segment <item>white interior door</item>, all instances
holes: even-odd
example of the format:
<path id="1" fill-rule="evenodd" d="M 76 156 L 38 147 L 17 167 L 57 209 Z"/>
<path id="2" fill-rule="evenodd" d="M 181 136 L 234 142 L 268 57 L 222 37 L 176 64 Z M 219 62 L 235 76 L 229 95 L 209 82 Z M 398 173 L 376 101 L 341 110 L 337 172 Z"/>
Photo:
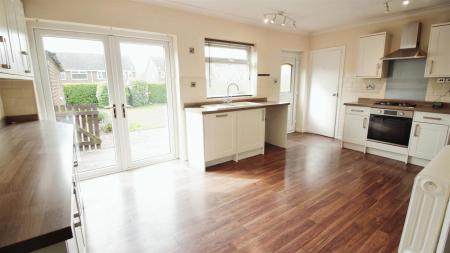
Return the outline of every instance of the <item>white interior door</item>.
<path id="1" fill-rule="evenodd" d="M 307 128 L 309 132 L 330 137 L 335 137 L 336 118 L 339 92 L 339 89 L 342 77 L 344 56 L 345 52 L 343 47 L 312 51 L 310 56 L 311 76 L 308 110 Z"/>
<path id="2" fill-rule="evenodd" d="M 295 131 L 296 117 L 296 108 L 298 85 L 298 79 L 299 81 L 298 72 L 298 68 L 299 60 L 298 53 L 292 52 L 282 52 L 281 63 L 280 86 L 280 95 L 279 100 L 282 102 L 289 102 L 290 104 L 288 107 L 288 118 L 287 129 L 288 133 Z"/>

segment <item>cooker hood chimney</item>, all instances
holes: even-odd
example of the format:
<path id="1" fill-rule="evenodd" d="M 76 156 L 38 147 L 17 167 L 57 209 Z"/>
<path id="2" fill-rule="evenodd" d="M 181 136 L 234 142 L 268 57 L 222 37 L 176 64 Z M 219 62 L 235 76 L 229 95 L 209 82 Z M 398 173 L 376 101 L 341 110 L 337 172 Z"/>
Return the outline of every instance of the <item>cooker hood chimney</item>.
<path id="1" fill-rule="evenodd" d="M 421 28 L 421 23 L 417 22 L 413 22 L 404 26 L 402 31 L 400 49 L 393 52 L 381 59 L 384 60 L 392 60 L 413 59 L 418 59 L 426 57 L 426 53 L 419 48 L 419 44 Z"/>

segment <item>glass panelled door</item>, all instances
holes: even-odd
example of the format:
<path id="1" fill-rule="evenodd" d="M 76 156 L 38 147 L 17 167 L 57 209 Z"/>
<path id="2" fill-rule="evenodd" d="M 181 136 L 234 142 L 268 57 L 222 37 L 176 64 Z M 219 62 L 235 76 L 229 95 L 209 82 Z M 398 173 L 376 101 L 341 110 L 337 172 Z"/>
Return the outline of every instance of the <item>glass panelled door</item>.
<path id="1" fill-rule="evenodd" d="M 296 109 L 295 111 L 296 103 L 296 98 L 297 90 L 296 92 L 297 84 L 297 74 L 298 54 L 291 52 L 283 52 L 281 63 L 280 88 L 280 102 L 289 102 L 290 104 L 288 108 L 288 121 L 287 132 L 295 132 L 295 127 Z"/>
<path id="2" fill-rule="evenodd" d="M 89 36 L 88 38 L 74 34 L 56 33 L 42 34 L 41 41 L 43 49 L 39 54 L 42 62 L 46 68 L 42 72 L 48 82 L 48 98 L 51 102 L 56 120 L 73 124 L 76 130 L 77 141 L 80 152 L 79 169 L 82 174 L 105 174 L 117 169 L 117 139 L 115 135 L 116 127 L 114 120 L 115 115 L 113 97 L 112 86 L 109 80 L 108 58 L 105 53 L 106 40 L 102 37 Z"/>
<path id="3" fill-rule="evenodd" d="M 73 124 L 75 128 L 80 152 L 79 168 L 81 177 L 88 178 L 162 161 L 176 158 L 176 141 L 174 128 L 175 116 L 173 104 L 169 41 L 131 38 L 108 35 L 100 35 L 37 29 L 35 33 L 38 58 L 41 68 L 41 72 L 47 117 Z"/>
<path id="4" fill-rule="evenodd" d="M 118 38 L 115 44 L 120 52 L 118 62 L 121 68 L 119 75 L 119 80 L 124 96 L 124 100 L 121 106 L 121 111 L 125 120 L 126 136 L 129 144 L 128 153 L 128 160 L 131 166 L 138 166 L 139 164 L 153 162 L 169 158 L 174 157 L 175 151 L 173 128 L 172 92 L 170 82 L 170 65 L 168 59 L 168 44 L 163 42 L 146 40 L 123 38 Z"/>

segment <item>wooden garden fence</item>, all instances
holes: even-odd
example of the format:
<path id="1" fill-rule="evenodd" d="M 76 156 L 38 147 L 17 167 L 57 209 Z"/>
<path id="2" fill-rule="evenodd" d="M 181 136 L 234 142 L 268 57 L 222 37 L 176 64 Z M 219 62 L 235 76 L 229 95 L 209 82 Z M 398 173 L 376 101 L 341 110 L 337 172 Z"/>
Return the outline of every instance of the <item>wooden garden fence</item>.
<path id="1" fill-rule="evenodd" d="M 77 136 L 80 150 L 91 150 L 100 149 L 102 141 L 100 137 L 99 120 L 99 112 L 95 104 L 88 104 L 86 105 L 58 105 L 54 106 L 57 121 L 60 121 L 70 123 L 74 125 L 77 131 Z"/>

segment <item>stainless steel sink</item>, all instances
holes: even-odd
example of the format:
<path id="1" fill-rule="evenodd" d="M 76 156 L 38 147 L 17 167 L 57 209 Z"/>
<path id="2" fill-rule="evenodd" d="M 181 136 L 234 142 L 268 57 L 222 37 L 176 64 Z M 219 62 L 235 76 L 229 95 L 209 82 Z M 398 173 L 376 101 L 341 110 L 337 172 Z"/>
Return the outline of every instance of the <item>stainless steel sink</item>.
<path id="1" fill-rule="evenodd" d="M 251 107 L 255 106 L 259 106 L 261 104 L 254 102 L 233 102 L 231 103 L 212 104 L 207 105 L 203 105 L 202 108 L 213 109 L 221 109 L 238 108 Z"/>

